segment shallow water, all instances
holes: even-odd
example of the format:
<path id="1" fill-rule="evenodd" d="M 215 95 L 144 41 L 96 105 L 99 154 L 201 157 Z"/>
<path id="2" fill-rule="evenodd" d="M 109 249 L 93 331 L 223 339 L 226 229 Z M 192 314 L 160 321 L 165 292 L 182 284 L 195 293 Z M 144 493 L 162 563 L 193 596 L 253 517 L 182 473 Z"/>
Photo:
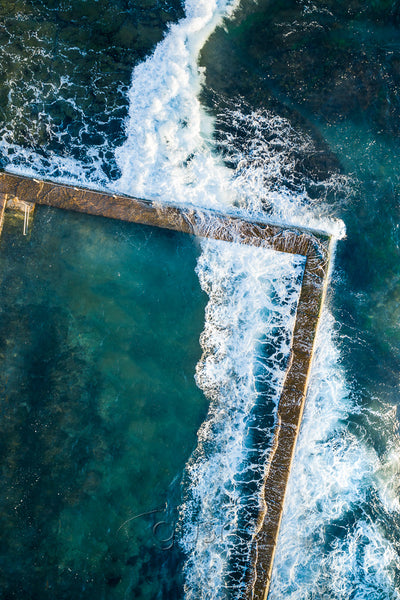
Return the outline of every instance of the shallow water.
<path id="1" fill-rule="evenodd" d="M 270 598 L 395 599 L 400 594 L 398 471 L 399 467 L 398 404 L 399 340 L 398 310 L 399 254 L 399 11 L 398 2 L 270 0 L 231 2 L 220 0 L 187 0 L 184 6 L 173 2 L 103 3 L 101 15 L 96 2 L 22 2 L 2 5 L 3 69 L 1 162 L 8 168 L 92 183 L 146 196 L 231 210 L 235 208 L 258 218 L 271 214 L 275 219 L 323 227 L 341 237 L 345 226 L 347 237 L 338 242 L 328 302 L 317 349 L 317 355 L 280 536 Z M 256 305 L 261 324 L 266 322 L 256 292 L 258 276 L 252 256 L 239 265 L 231 249 L 203 247 L 197 271 L 211 298 L 206 317 L 203 350 L 217 359 L 205 376 L 200 362 L 198 383 L 210 395 L 218 381 L 232 381 L 232 363 L 251 375 L 257 360 L 257 344 L 250 346 L 246 364 L 237 361 L 241 341 L 252 331 L 251 312 Z M 205 599 L 235 598 L 228 558 L 231 548 L 200 546 L 195 560 L 186 562 L 186 597 L 193 593 Z M 201 460 L 201 443 L 193 457 L 193 490 L 204 507 L 225 501 L 222 492 L 206 485 L 211 472 Z M 234 338 L 222 308 L 228 307 L 232 291 L 241 299 L 243 335 Z M 59 63 L 52 54 L 57 35 L 62 42 Z M 54 29 L 33 36 L 41 19 Z M 209 444 L 209 468 L 221 456 Z M 69 19 L 80 10 L 85 12 L 66 26 L 63 10 Z M 212 430 L 213 419 L 206 418 L 204 433 Z M 60 117 L 52 99 L 60 97 Z M 273 279 L 272 270 L 265 280 L 266 290 Z M 241 445 L 241 439 L 233 429 L 232 439 Z M 60 87 L 61 77 L 68 73 L 68 82 Z M 248 399 L 253 392 L 250 385 L 243 394 Z M 24 85 L 15 86 L 21 73 Z M 88 67 L 94 78 L 87 83 Z M 21 42 L 16 34 L 26 30 Z M 275 365 L 278 379 L 282 366 Z"/>

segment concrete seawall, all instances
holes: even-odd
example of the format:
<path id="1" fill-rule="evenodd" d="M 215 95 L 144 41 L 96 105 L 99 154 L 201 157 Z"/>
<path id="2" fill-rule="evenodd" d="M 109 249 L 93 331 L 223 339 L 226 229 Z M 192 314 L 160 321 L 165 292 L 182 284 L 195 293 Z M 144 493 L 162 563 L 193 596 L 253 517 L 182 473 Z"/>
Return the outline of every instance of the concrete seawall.
<path id="1" fill-rule="evenodd" d="M 17 199 L 21 201 L 110 218 L 160 227 L 183 232 L 198 236 L 258 246 L 305 256 L 306 261 L 293 336 L 290 357 L 278 407 L 278 424 L 274 433 L 274 442 L 263 488 L 264 506 L 259 516 L 259 527 L 252 544 L 252 560 L 249 570 L 248 587 L 242 599 L 266 600 L 268 593 L 274 556 L 282 514 L 287 484 L 304 407 L 317 329 L 327 284 L 331 240 L 328 235 L 306 229 L 249 221 L 236 216 L 224 215 L 210 210 L 175 206 L 134 198 L 33 179 L 2 172 L 0 176 L 0 212 L 3 216 L 6 203 Z"/>

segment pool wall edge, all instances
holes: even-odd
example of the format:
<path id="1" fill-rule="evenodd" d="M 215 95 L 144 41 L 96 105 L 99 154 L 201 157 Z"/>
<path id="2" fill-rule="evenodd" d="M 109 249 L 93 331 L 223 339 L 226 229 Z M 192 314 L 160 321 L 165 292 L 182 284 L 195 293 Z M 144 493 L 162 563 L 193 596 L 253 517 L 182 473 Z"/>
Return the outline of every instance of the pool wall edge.
<path id="1" fill-rule="evenodd" d="M 329 235 L 304 228 L 251 221 L 236 215 L 225 215 L 213 210 L 174 205 L 77 187 L 4 172 L 0 172 L 0 228 L 7 200 L 12 199 L 109 218 L 155 226 L 198 236 L 268 248 L 278 251 L 305 256 L 306 260 L 292 339 L 291 352 L 278 407 L 277 425 L 274 434 L 274 443 L 266 469 L 257 530 L 253 540 L 246 588 L 242 596 L 243 600 L 266 600 L 268 594 L 288 480 L 305 404 L 318 326 L 327 289 L 332 240 Z"/>

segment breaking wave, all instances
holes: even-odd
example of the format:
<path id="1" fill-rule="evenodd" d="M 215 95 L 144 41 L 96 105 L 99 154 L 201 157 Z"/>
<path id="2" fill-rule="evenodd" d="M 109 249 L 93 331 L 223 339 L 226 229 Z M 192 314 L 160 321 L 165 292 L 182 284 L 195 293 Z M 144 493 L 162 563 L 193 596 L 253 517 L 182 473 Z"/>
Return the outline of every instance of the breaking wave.
<path id="1" fill-rule="evenodd" d="M 213 118 L 203 110 L 198 97 L 205 78 L 197 63 L 199 51 L 215 27 L 233 16 L 239 1 L 219 0 L 186 0 L 185 17 L 171 27 L 152 55 L 134 69 L 128 94 L 129 116 L 125 124 L 125 141 L 116 151 L 106 139 L 96 150 L 85 141 L 83 128 L 75 157 L 53 151 L 44 156 L 28 146 L 24 148 L 5 131 L 0 146 L 11 170 L 108 187 L 116 191 L 173 202 L 233 211 L 261 219 L 267 218 L 325 229 L 338 238 L 345 234 L 341 223 L 329 218 L 328 194 L 348 194 L 352 183 L 343 176 L 333 175 L 326 181 L 313 182 L 298 169 L 298 157 L 313 151 L 311 140 L 294 129 L 286 119 L 266 111 L 247 109 L 239 98 L 236 106 Z M 289 349 L 303 264 L 301 258 L 215 241 L 204 241 L 197 269 L 201 284 L 210 296 L 202 339 L 203 357 L 197 368 L 197 382 L 210 400 L 209 414 L 199 433 L 198 446 L 186 469 L 186 496 L 180 512 L 180 541 L 187 555 L 185 571 L 187 598 L 214 600 L 237 596 L 242 588 L 248 550 L 259 502 L 258 490 L 273 434 L 275 410 Z M 376 455 L 364 438 L 347 428 L 348 417 L 363 412 L 343 376 L 334 333 L 335 323 L 329 312 L 324 312 L 311 384 L 288 492 L 276 556 L 270 599 L 397 599 L 399 595 L 399 538 L 395 516 L 399 514 L 396 480 L 397 435 L 389 434 L 390 448 L 383 458 Z M 378 406 L 376 419 L 385 432 L 395 428 L 384 406 Z M 60 82 L 60 96 L 74 108 L 67 78 Z M 104 162 L 112 159 L 117 167 L 112 176 L 104 170 Z M 41 122 L 46 129 L 46 115 Z"/>
<path id="2" fill-rule="evenodd" d="M 189 464 L 186 484 L 187 498 L 181 510 L 183 536 L 182 544 L 188 555 L 186 570 L 187 599 L 222 597 L 227 593 L 239 592 L 244 584 L 250 546 L 260 508 L 260 491 L 264 478 L 276 417 L 276 411 L 288 358 L 305 258 L 226 242 L 206 241 L 197 268 L 202 288 L 209 295 L 204 332 L 201 337 L 203 356 L 197 368 L 197 382 L 210 401 L 209 413 L 198 434 L 198 447 Z"/>
<path id="3" fill-rule="evenodd" d="M 199 433 L 199 445 L 189 463 L 186 478 L 186 498 L 181 510 L 181 543 L 187 554 L 185 573 L 187 598 L 220 599 L 238 597 L 244 583 L 246 558 L 259 501 L 259 483 L 270 445 L 274 422 L 274 412 L 285 365 L 296 300 L 299 264 L 266 252 L 224 244 L 204 241 L 198 272 L 203 287 L 210 296 L 202 344 L 204 354 L 198 368 L 197 382 L 210 399 L 210 412 Z M 343 223 L 328 217 L 330 196 L 351 196 L 352 180 L 336 173 L 323 181 L 313 181 L 298 169 L 298 157 L 314 152 L 311 140 L 296 131 L 287 120 L 266 111 L 248 110 L 239 98 L 236 106 L 213 119 L 202 108 L 198 98 L 204 75 L 197 65 L 198 52 L 208 35 L 224 15 L 232 16 L 236 3 L 186 2 L 186 18 L 174 26 L 152 56 L 133 72 L 126 144 L 117 151 L 117 161 L 123 175 L 117 186 L 124 192 L 163 198 L 168 201 L 242 212 L 253 217 L 306 225 L 329 231 L 336 238 L 344 237 Z M 300 437 L 276 558 L 270 597 L 315 598 L 397 598 L 396 585 L 397 554 L 393 543 L 365 513 L 368 491 L 375 488 L 376 458 L 360 438 L 346 433 L 346 418 L 360 410 L 346 386 L 333 336 L 335 323 L 325 311 L 304 425 Z M 255 416 L 263 434 L 263 445 L 253 447 Z M 256 412 L 261 392 L 270 403 L 265 415 Z M 264 341 L 272 350 L 269 357 L 259 353 Z M 260 384 L 257 369 L 261 367 L 268 383 Z M 285 290 L 275 296 L 274 285 L 283 282 Z M 280 354 L 280 362 L 267 359 Z"/>

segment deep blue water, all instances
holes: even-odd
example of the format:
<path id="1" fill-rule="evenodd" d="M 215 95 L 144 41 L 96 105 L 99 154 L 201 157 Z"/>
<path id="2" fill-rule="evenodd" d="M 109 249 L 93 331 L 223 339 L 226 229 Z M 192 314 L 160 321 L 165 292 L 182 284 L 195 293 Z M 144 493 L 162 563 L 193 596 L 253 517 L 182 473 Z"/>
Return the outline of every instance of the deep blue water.
<path id="1" fill-rule="evenodd" d="M 230 2 L 139 2 L 21 1 L 0 3 L 0 163 L 3 168 L 72 180 L 144 195 L 228 209 L 233 206 L 258 217 L 268 214 L 287 222 L 317 225 L 335 232 L 346 230 L 346 238 L 338 239 L 326 313 L 323 320 L 309 396 L 284 516 L 270 599 L 394 599 L 399 597 L 400 508 L 398 499 L 400 330 L 399 323 L 400 240 L 399 236 L 400 10 L 397 0 L 361 2 L 243 0 L 222 24 L 216 17 L 229 13 Z M 239 264 L 227 251 L 204 249 L 198 273 L 211 299 L 202 346 L 216 357 L 216 378 L 229 388 L 229 378 L 244 381 L 235 352 L 250 327 L 252 310 L 261 319 L 261 309 L 251 293 L 262 267 L 250 256 Z M 231 571 L 227 548 L 207 546 L 205 553 L 190 554 L 186 571 L 186 598 L 235 598 L 237 591 L 227 587 L 226 573 Z M 243 335 L 222 340 L 216 333 L 230 331 L 218 306 L 219 298 L 236 298 L 221 305 L 241 308 Z M 196 466 L 191 486 L 197 490 L 200 505 L 205 505 L 208 471 Z M 209 397 L 218 387 L 212 371 L 201 370 L 199 384 Z M 217 490 L 209 483 L 209 504 L 225 509 Z"/>

